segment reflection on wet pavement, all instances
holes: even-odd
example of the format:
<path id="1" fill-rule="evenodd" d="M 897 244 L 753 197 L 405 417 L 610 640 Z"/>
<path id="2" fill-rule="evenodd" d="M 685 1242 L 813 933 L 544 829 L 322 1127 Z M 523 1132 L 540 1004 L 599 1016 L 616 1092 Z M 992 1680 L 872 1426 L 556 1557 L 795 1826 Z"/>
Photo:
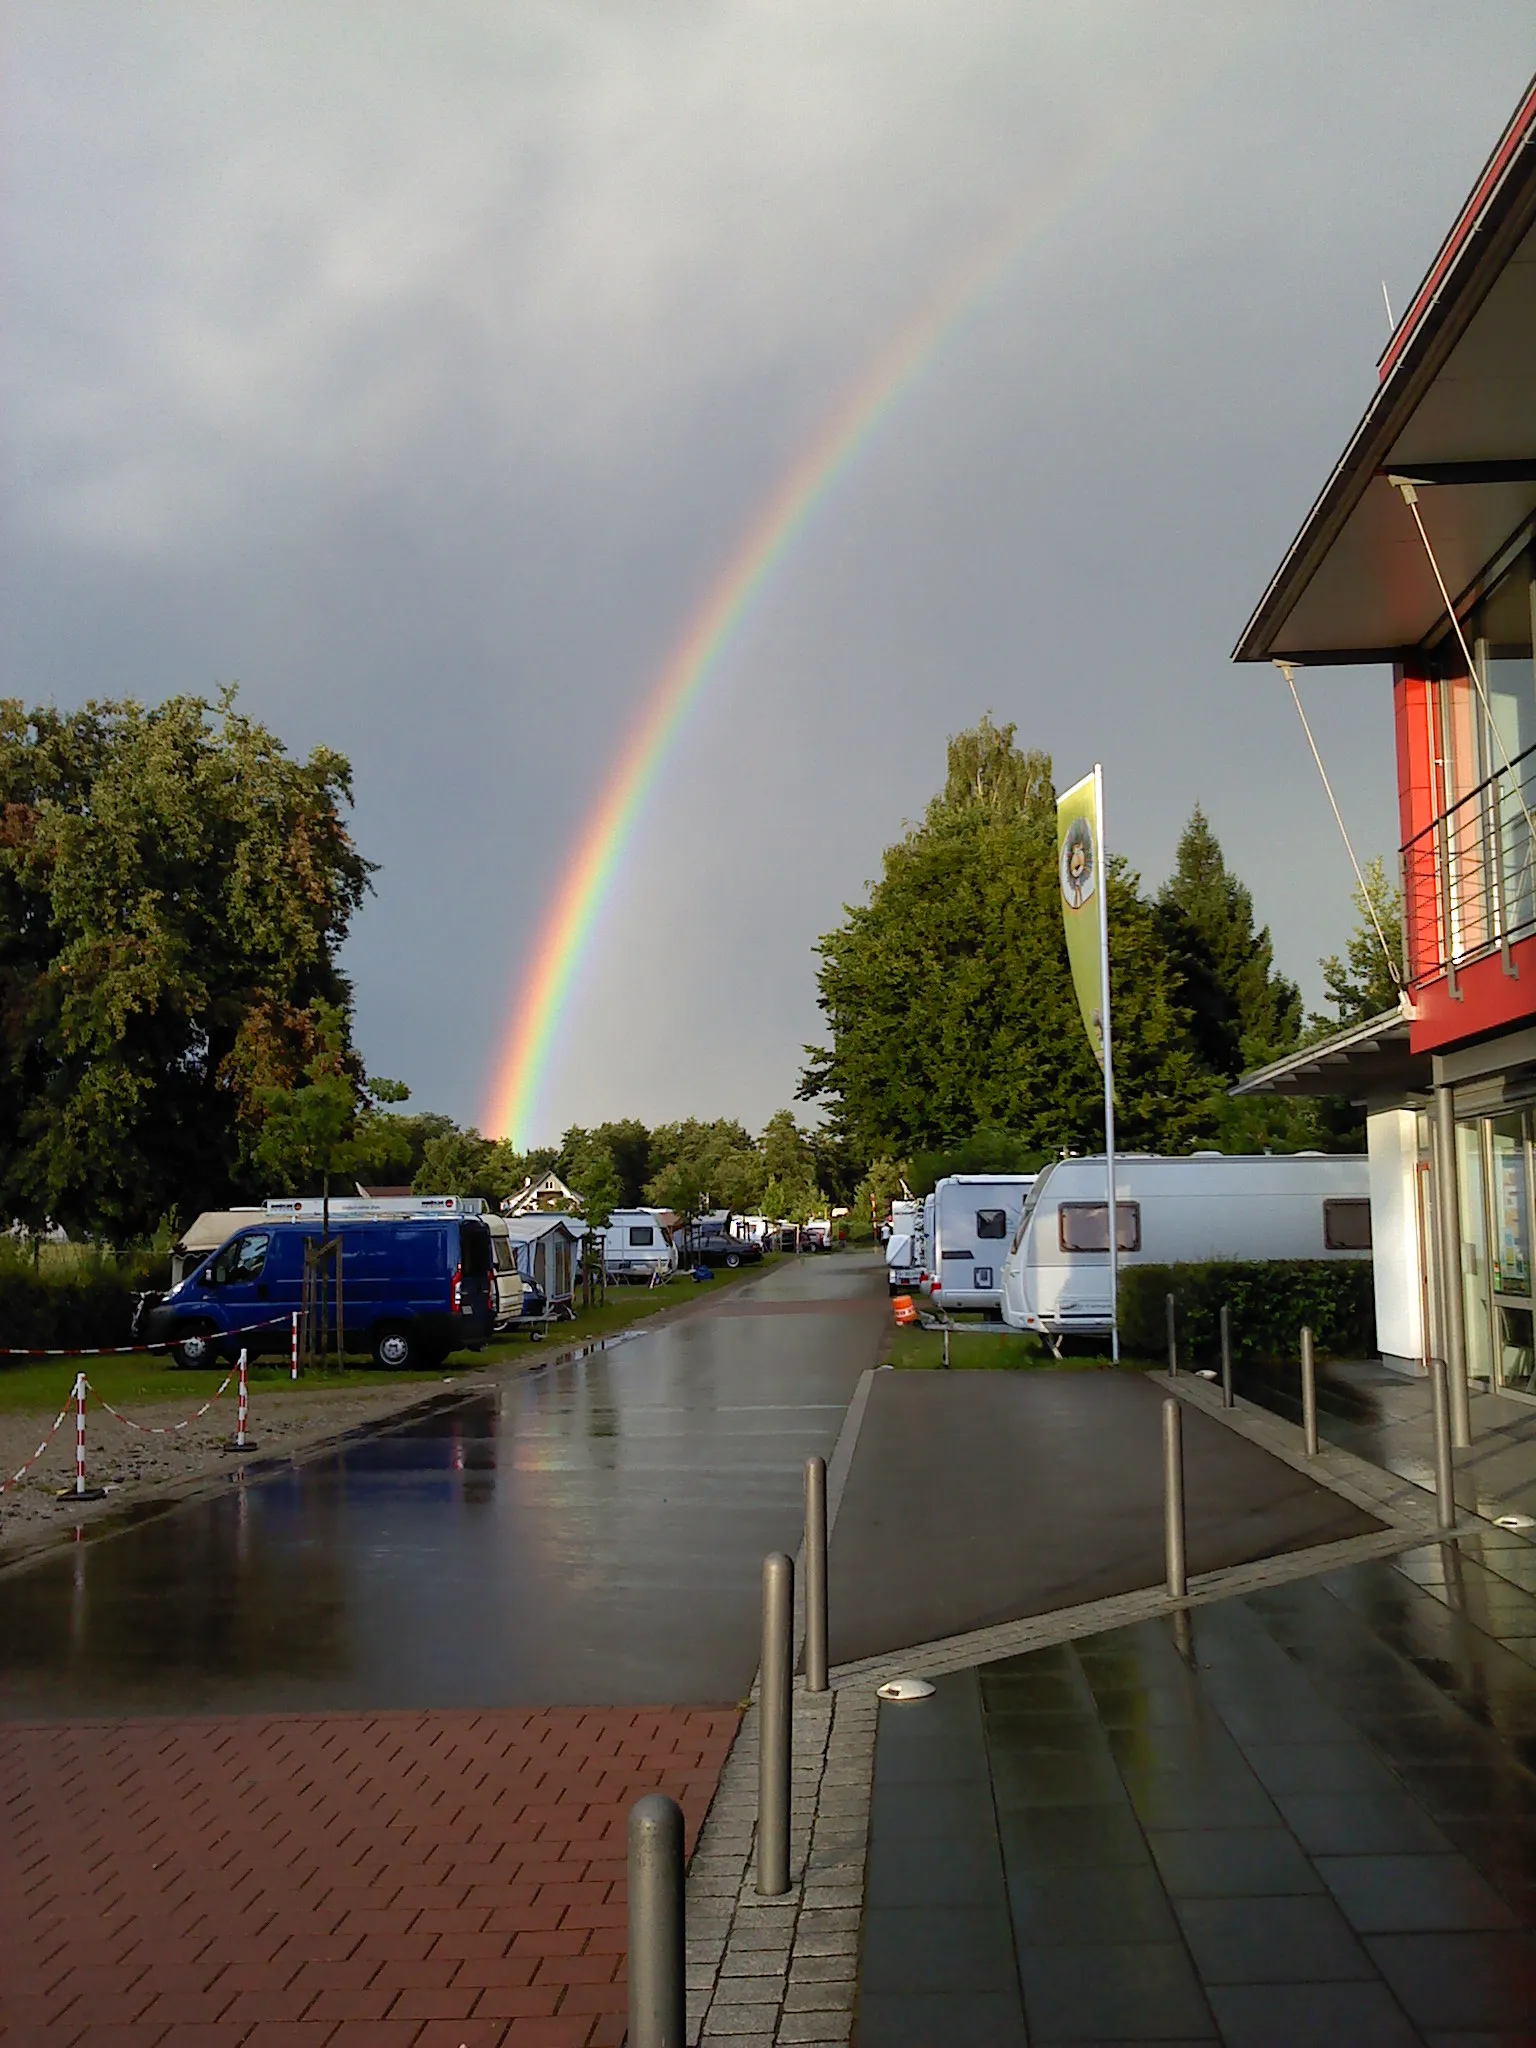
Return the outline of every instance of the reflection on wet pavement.
<path id="1" fill-rule="evenodd" d="M 997 2042 L 1221 2040 L 1238 2048 L 1299 2042 L 1488 2043 L 1531 2039 L 1536 1992 L 1536 1548 L 1499 1531 L 1459 1546 L 1432 1546 L 1167 1619 L 1144 1623 L 943 1679 L 931 1704 L 881 1707 L 858 2040 L 866 2048 L 940 2039 Z"/>
<path id="2" fill-rule="evenodd" d="M 745 1694 L 756 1666 L 758 1572 L 765 1551 L 797 1545 L 804 1458 L 830 1452 L 859 1372 L 873 1361 L 885 1312 L 870 1277 L 835 1261 L 774 1272 L 760 1284 L 766 1305 L 791 1299 L 799 1313 L 693 1316 L 569 1364 L 534 1373 L 269 1476 L 232 1478 L 227 1494 L 190 1503 L 107 1541 L 82 1543 L 0 1576 L 0 1710 L 8 1714 L 319 1707 L 726 1701 Z"/>

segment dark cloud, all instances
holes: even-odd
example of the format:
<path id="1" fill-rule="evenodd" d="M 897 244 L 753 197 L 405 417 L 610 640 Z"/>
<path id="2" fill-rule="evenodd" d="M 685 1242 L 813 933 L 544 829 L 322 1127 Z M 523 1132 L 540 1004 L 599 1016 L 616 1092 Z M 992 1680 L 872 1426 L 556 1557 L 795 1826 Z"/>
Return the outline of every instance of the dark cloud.
<path id="1" fill-rule="evenodd" d="M 359 836 L 383 871 L 350 950 L 366 1052 L 429 1103 L 475 1115 L 538 922 L 584 817 L 671 645 L 779 477 L 889 339 L 978 243 L 1081 159 L 1097 166 L 846 467 L 783 561 L 677 741 L 626 855 L 551 1067 L 541 1122 L 730 1110 L 755 1121 L 786 1098 L 815 1019 L 812 946 L 938 780 L 945 735 L 991 708 L 1072 774 L 1105 760 L 1115 841 L 1155 880 L 1198 798 L 1273 925 L 1283 963 L 1307 982 L 1350 925 L 1348 872 L 1278 679 L 1228 666 L 1227 649 L 1367 397 L 1385 329 L 1380 280 L 1404 303 L 1531 68 L 1529 7 L 1489 0 L 1467 21 L 1426 5 L 1002 5 L 980 0 L 731 0 L 705 5 L 105 7 L 12 7 L 7 62 L 4 689 L 31 697 L 205 689 L 231 677 L 296 746 L 334 742 L 357 763 Z M 1330 672 L 1304 684 L 1364 853 L 1394 846 L 1389 700 L 1383 674 Z"/>

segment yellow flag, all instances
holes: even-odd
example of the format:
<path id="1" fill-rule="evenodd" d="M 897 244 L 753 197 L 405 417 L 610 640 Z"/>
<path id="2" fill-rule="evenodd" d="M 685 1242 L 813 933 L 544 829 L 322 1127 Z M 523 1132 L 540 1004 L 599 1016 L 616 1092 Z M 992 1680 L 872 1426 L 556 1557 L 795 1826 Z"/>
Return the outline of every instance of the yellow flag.
<path id="1" fill-rule="evenodd" d="M 1067 950 L 1076 994 L 1089 1040 L 1102 1069 L 1104 1063 L 1103 988 L 1099 891 L 1103 885 L 1096 775 L 1091 774 L 1061 796 L 1057 806 L 1058 869 Z"/>

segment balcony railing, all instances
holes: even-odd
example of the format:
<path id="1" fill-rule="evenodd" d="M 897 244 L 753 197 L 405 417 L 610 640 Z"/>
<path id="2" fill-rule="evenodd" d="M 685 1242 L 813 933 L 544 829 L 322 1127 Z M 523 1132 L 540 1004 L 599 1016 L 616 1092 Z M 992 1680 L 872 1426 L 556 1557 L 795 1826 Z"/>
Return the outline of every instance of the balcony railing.
<path id="1" fill-rule="evenodd" d="M 1536 749 L 1533 745 L 1470 791 L 1402 848 L 1406 945 L 1410 983 L 1416 987 L 1445 975 L 1454 994 L 1458 969 L 1500 951 L 1508 968 L 1510 943 L 1536 932 L 1536 836 L 1532 822 L 1536 807 Z"/>

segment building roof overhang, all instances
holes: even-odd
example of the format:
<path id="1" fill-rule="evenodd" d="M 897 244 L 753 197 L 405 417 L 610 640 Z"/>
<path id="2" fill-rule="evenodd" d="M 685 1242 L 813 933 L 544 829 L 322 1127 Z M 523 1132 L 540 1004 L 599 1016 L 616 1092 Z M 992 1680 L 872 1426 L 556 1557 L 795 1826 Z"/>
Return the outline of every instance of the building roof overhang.
<path id="1" fill-rule="evenodd" d="M 1409 1040 L 1409 1019 L 1399 1010 L 1390 1010 L 1301 1048 L 1282 1059 L 1243 1076 L 1229 1092 L 1234 1096 L 1276 1096 L 1297 1099 L 1342 1096 L 1371 1108 L 1399 1106 L 1432 1088 L 1432 1060 L 1430 1054 L 1413 1054 Z"/>
<path id="2" fill-rule="evenodd" d="M 1536 382 L 1531 359 L 1536 326 L 1536 84 L 1532 81 L 1383 355 L 1377 392 L 1233 651 L 1237 660 L 1283 659 L 1303 663 L 1360 663 L 1407 658 L 1433 643 L 1450 624 L 1410 514 L 1390 477 L 1401 476 L 1420 484 L 1420 509 L 1458 611 L 1477 597 L 1536 519 Z"/>

